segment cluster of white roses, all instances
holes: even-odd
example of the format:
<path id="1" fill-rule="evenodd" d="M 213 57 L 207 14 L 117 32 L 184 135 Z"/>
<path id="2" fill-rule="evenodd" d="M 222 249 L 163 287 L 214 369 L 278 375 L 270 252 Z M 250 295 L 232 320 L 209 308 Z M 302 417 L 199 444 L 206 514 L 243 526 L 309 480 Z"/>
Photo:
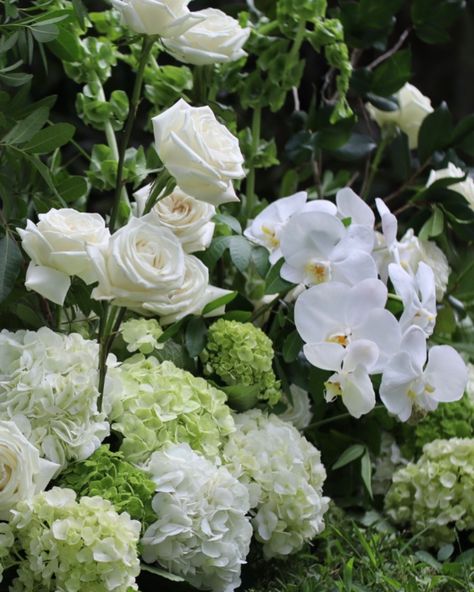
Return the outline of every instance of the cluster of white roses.
<path id="1" fill-rule="evenodd" d="M 250 224 L 245 233 L 250 240 L 268 248 L 272 263 L 283 257 L 281 276 L 292 283 L 302 284 L 304 290 L 297 298 L 295 305 L 295 325 L 304 342 L 304 353 L 308 361 L 316 367 L 335 373 L 326 381 L 326 398 L 329 402 L 339 396 L 351 414 L 357 417 L 369 412 L 375 405 L 375 393 L 370 376 L 382 373 L 380 396 L 387 409 L 404 421 L 410 417 L 414 405 L 432 411 L 441 402 L 455 401 L 462 397 L 467 379 L 466 367 L 458 353 L 450 346 L 434 346 L 427 352 L 427 340 L 433 332 L 437 316 L 436 295 L 442 296 L 446 286 L 449 270 L 445 257 L 435 244 L 419 240 L 410 229 L 401 240 L 397 240 L 397 220 L 380 198 L 375 201 L 381 220 L 382 233 L 375 230 L 375 217 L 370 207 L 349 188 L 338 191 L 335 204 L 324 200 L 316 200 L 308 203 L 306 194 L 299 193 L 271 204 Z M 399 319 L 387 309 L 389 279 L 394 291 L 390 296 L 403 303 L 403 311 Z"/>
<path id="2" fill-rule="evenodd" d="M 240 27 L 238 22 L 221 11 L 211 8 L 191 12 L 188 8 L 189 0 L 113 0 L 113 4 L 121 13 L 124 24 L 134 32 L 149 35 L 155 35 L 161 37 L 167 51 L 179 61 L 199 66 L 225 62 L 234 61 L 246 55 L 242 48 L 249 36 L 251 29 Z"/>

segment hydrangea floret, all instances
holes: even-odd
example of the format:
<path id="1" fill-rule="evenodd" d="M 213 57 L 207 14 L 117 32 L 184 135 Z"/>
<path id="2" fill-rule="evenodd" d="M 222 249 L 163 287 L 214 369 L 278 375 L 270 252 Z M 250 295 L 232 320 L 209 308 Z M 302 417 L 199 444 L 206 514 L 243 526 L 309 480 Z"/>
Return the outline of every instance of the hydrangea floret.
<path id="1" fill-rule="evenodd" d="M 234 415 L 237 430 L 229 438 L 223 450 L 223 459 L 232 474 L 248 487 L 252 506 L 255 510 L 252 522 L 257 540 L 263 544 L 264 555 L 268 558 L 288 555 L 298 550 L 324 529 L 324 514 L 328 508 L 329 498 L 323 496 L 322 487 L 326 477 L 326 472 L 320 458 L 320 452 L 301 435 L 296 428 L 272 414 L 268 415 L 257 409 Z"/>
<path id="2" fill-rule="evenodd" d="M 201 355 L 205 374 L 218 377 L 226 385 L 231 386 L 236 385 L 255 386 L 259 389 L 258 398 L 262 400 L 268 400 L 270 406 L 276 404 L 281 397 L 280 383 L 276 378 L 272 368 L 274 354 L 272 341 L 265 334 L 262 330 L 249 323 L 220 319 L 209 327 L 207 344 Z"/>
<path id="3" fill-rule="evenodd" d="M 80 497 L 85 496 L 91 497 L 98 496 L 110 501 L 113 505 L 117 512 L 126 512 L 135 520 L 139 520 L 145 527 L 156 519 L 152 510 L 151 501 L 156 488 L 148 473 L 128 463 L 120 452 L 112 452 L 108 445 L 103 445 L 87 460 L 71 464 L 61 476 L 61 486 L 74 490 Z"/>
<path id="4" fill-rule="evenodd" d="M 0 584 L 3 579 L 3 574 L 5 570 L 9 567 L 11 563 L 13 564 L 11 553 L 11 550 L 14 544 L 14 536 L 10 524 L 6 522 L 0 522 Z"/>
<path id="5" fill-rule="evenodd" d="M 121 376 L 124 388 L 122 397 L 112 401 L 111 418 L 114 430 L 123 436 L 121 450 L 126 460 L 136 464 L 145 463 L 153 452 L 161 449 L 166 443 L 187 442 L 195 450 L 212 459 L 218 458 L 222 439 L 234 430 L 234 423 L 223 392 L 213 387 L 203 379 L 199 378 L 167 361 L 160 363 L 153 357 L 146 358 L 135 356 L 124 363 L 121 368 Z"/>
<path id="6" fill-rule="evenodd" d="M 152 502 L 158 519 L 147 530 L 142 540 L 144 561 L 151 563 L 157 561 L 172 573 L 182 576 L 195 587 L 216 592 L 231 592 L 239 587 L 241 566 L 248 554 L 252 532 L 250 521 L 246 515 L 250 508 L 247 488 L 241 484 L 223 467 L 218 467 L 192 450 L 188 444 L 170 445 L 166 450 L 155 452 L 147 466 L 155 483 L 157 493 Z"/>
<path id="7" fill-rule="evenodd" d="M 453 438 L 448 440 L 436 440 L 424 446 L 423 454 L 416 463 L 411 463 L 394 474 L 392 485 L 386 497 L 385 503 L 387 514 L 395 523 L 409 527 L 414 534 L 418 534 L 420 542 L 427 546 L 440 546 L 445 543 L 450 543 L 456 540 L 456 531 L 465 531 L 470 534 L 471 540 L 474 527 L 474 507 L 472 501 L 472 492 L 474 488 L 474 438 Z"/>
<path id="8" fill-rule="evenodd" d="M 23 330 L 15 332 L 4 330 L 0 333 L 0 414 L 3 419 L 14 421 L 29 441 L 39 449 L 41 456 L 62 466 L 69 460 L 84 459 L 94 452 L 109 432 L 109 426 L 105 414 L 98 411 L 97 402 L 99 396 L 97 363 L 99 352 L 98 344 L 74 333 L 67 335 L 56 333 L 45 326 L 36 332 Z"/>
<path id="9" fill-rule="evenodd" d="M 98 497 L 83 497 L 77 502 L 75 491 L 56 487 L 49 491 L 41 493 L 31 500 L 19 503 L 14 513 L 12 524 L 16 538 L 24 553 L 24 558 L 20 564 L 14 590 L 30 591 L 67 590 L 71 592 L 127 592 L 138 589 L 135 580 L 140 570 L 137 548 L 140 532 L 140 523 L 131 519 L 127 513 L 117 514 L 111 502 Z"/>
<path id="10" fill-rule="evenodd" d="M 126 342 L 128 351 L 133 353 L 138 351 L 143 354 L 150 354 L 156 349 L 162 349 L 165 345 L 158 342 L 159 339 L 164 332 L 156 319 L 135 318 L 125 321 L 122 325 L 120 330 L 124 341 Z"/>

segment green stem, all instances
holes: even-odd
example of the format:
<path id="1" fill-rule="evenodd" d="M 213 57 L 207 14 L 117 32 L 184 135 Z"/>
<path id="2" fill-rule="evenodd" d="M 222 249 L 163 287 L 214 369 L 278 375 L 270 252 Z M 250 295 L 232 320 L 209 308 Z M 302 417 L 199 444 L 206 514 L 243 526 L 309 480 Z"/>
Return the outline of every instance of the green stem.
<path id="1" fill-rule="evenodd" d="M 99 413 L 102 409 L 105 381 L 107 369 L 107 358 L 111 348 L 116 331 L 118 331 L 125 310 L 114 306 L 109 306 L 107 302 L 103 307 L 103 314 L 101 315 L 99 329 L 99 382 L 98 389 L 99 391 L 98 406 Z"/>
<path id="2" fill-rule="evenodd" d="M 379 168 L 383 155 L 388 144 L 391 139 L 389 135 L 385 135 L 378 146 L 373 160 L 370 166 L 370 172 L 368 177 L 364 185 L 362 193 L 362 197 L 366 199 L 372 186 L 374 180 Z"/>
<path id="3" fill-rule="evenodd" d="M 288 64 L 292 64 L 294 59 L 296 58 L 303 43 L 305 38 L 306 32 L 306 21 L 302 20 L 299 24 L 296 35 L 291 48 L 288 59 Z"/>
<path id="4" fill-rule="evenodd" d="M 148 214 L 156 204 L 159 201 L 171 194 L 176 186 L 176 181 L 165 168 L 162 174 L 158 177 L 153 185 L 145 206 L 142 216 Z"/>
<path id="5" fill-rule="evenodd" d="M 255 193 L 255 179 L 256 175 L 255 164 L 255 158 L 257 154 L 260 141 L 261 125 L 261 107 L 259 106 L 253 110 L 252 125 L 252 155 L 251 168 L 247 176 L 246 189 L 246 216 L 247 220 L 251 218 L 255 205 L 256 196 Z"/>
<path id="6" fill-rule="evenodd" d="M 115 229 L 119 211 L 123 186 L 123 177 L 125 157 L 126 150 L 129 144 L 141 95 L 145 69 L 155 38 L 146 35 L 143 39 L 142 49 L 131 99 L 129 113 L 118 151 L 118 159 L 116 185 L 114 200 L 109 225 L 111 234 Z"/>

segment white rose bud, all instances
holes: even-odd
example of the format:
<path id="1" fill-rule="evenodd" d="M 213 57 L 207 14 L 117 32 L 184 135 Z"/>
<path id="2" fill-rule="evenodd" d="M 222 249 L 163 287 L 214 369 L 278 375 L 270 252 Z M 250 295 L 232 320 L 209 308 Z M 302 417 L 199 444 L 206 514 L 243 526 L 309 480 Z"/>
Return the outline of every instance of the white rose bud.
<path id="1" fill-rule="evenodd" d="M 172 107 L 152 119 L 154 128 L 157 152 L 164 165 L 175 178 L 182 191 L 198 199 L 215 205 L 238 200 L 232 184 L 232 179 L 240 179 L 245 176 L 243 165 L 244 160 L 240 150 L 238 139 L 230 133 L 226 127 L 219 123 L 209 107 L 194 108 L 181 99 Z"/>
<path id="2" fill-rule="evenodd" d="M 108 248 L 105 252 L 93 247 L 88 249 L 99 279 L 99 285 L 92 291 L 92 297 L 97 300 L 113 300 L 115 305 L 140 310 L 155 299 L 169 294 L 172 290 L 180 288 L 183 282 L 185 270 L 184 263 L 184 253 L 180 243 L 171 231 L 165 228 L 160 229 L 142 219 L 132 218 L 130 222 L 112 235 Z"/>
<path id="3" fill-rule="evenodd" d="M 209 276 L 207 267 L 198 259 L 191 255 L 185 255 L 184 261 L 185 271 L 183 282 L 179 288 L 166 293 L 155 294 L 154 300 L 143 304 L 143 309 L 155 315 L 160 316 L 160 321 L 162 325 L 170 324 L 190 314 L 200 315 L 207 304 L 231 292 L 209 285 Z M 223 307 L 219 307 L 206 316 L 212 316 L 223 314 Z"/>
<path id="4" fill-rule="evenodd" d="M 438 170 L 431 170 L 426 186 L 428 187 L 438 180 L 446 178 L 462 178 L 466 175 L 464 171 L 450 162 L 446 168 Z M 469 204 L 470 208 L 474 210 L 474 180 L 468 175 L 465 180 L 452 184 L 447 187 L 448 190 L 457 192 L 463 196 Z"/>
<path id="5" fill-rule="evenodd" d="M 120 11 L 123 24 L 136 33 L 151 35 L 158 35 L 164 38 L 174 36 L 180 35 L 200 21 L 202 17 L 190 12 L 187 7 L 190 0 L 112 0 L 113 6 Z"/>
<path id="6" fill-rule="evenodd" d="M 416 87 L 407 82 L 398 92 L 396 95 L 400 107 L 394 111 L 382 111 L 369 104 L 367 106 L 368 112 L 381 128 L 393 126 L 397 127 L 408 136 L 410 149 L 416 149 L 418 145 L 418 134 L 422 123 L 426 116 L 430 114 L 433 110 L 430 99 L 422 94 Z"/>
<path id="7" fill-rule="evenodd" d="M 203 17 L 202 21 L 178 37 L 166 40 L 166 49 L 178 60 L 185 63 L 201 66 L 235 61 L 247 54 L 242 49 L 250 34 L 250 28 L 242 28 L 237 21 L 218 9 L 209 8 L 204 10 L 194 12 L 193 14 Z"/>
<path id="8" fill-rule="evenodd" d="M 22 241 L 22 247 L 32 260 L 27 271 L 25 284 L 27 288 L 35 291 L 53 302 L 62 305 L 71 282 L 70 276 L 78 276 L 89 285 L 98 279 L 87 251 L 87 246 L 94 246 L 101 250 L 107 248 L 110 235 L 104 220 L 100 215 L 79 212 L 73 209 L 52 209 L 45 214 L 39 214 L 39 223 L 35 224 L 28 220 L 26 229 L 17 229 Z"/>
<path id="9" fill-rule="evenodd" d="M 8 520 L 10 512 L 18 502 L 31 499 L 37 493 L 43 490 L 60 467 L 59 465 L 41 458 L 36 447 L 29 442 L 13 421 L 0 421 L 0 520 Z"/>
<path id="10" fill-rule="evenodd" d="M 150 213 L 143 218 L 150 223 L 167 228 L 178 238 L 184 250 L 188 253 L 205 250 L 209 245 L 213 236 L 215 224 L 210 221 L 216 212 L 214 206 L 205 202 L 197 200 L 183 192 L 180 188 L 176 187 L 170 195 L 158 201 Z M 152 187 L 151 183 L 134 193 L 137 207 L 136 213 L 141 216 Z"/>

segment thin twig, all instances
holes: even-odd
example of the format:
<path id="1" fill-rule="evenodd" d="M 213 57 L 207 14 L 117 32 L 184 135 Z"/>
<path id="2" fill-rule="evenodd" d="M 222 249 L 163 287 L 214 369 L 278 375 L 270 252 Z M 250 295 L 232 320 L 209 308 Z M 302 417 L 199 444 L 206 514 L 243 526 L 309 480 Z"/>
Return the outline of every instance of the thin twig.
<path id="1" fill-rule="evenodd" d="M 397 52 L 404 43 L 411 32 L 411 28 L 407 28 L 401 35 L 398 40 L 392 48 L 377 58 L 366 67 L 369 71 L 373 69 L 388 59 Z"/>

